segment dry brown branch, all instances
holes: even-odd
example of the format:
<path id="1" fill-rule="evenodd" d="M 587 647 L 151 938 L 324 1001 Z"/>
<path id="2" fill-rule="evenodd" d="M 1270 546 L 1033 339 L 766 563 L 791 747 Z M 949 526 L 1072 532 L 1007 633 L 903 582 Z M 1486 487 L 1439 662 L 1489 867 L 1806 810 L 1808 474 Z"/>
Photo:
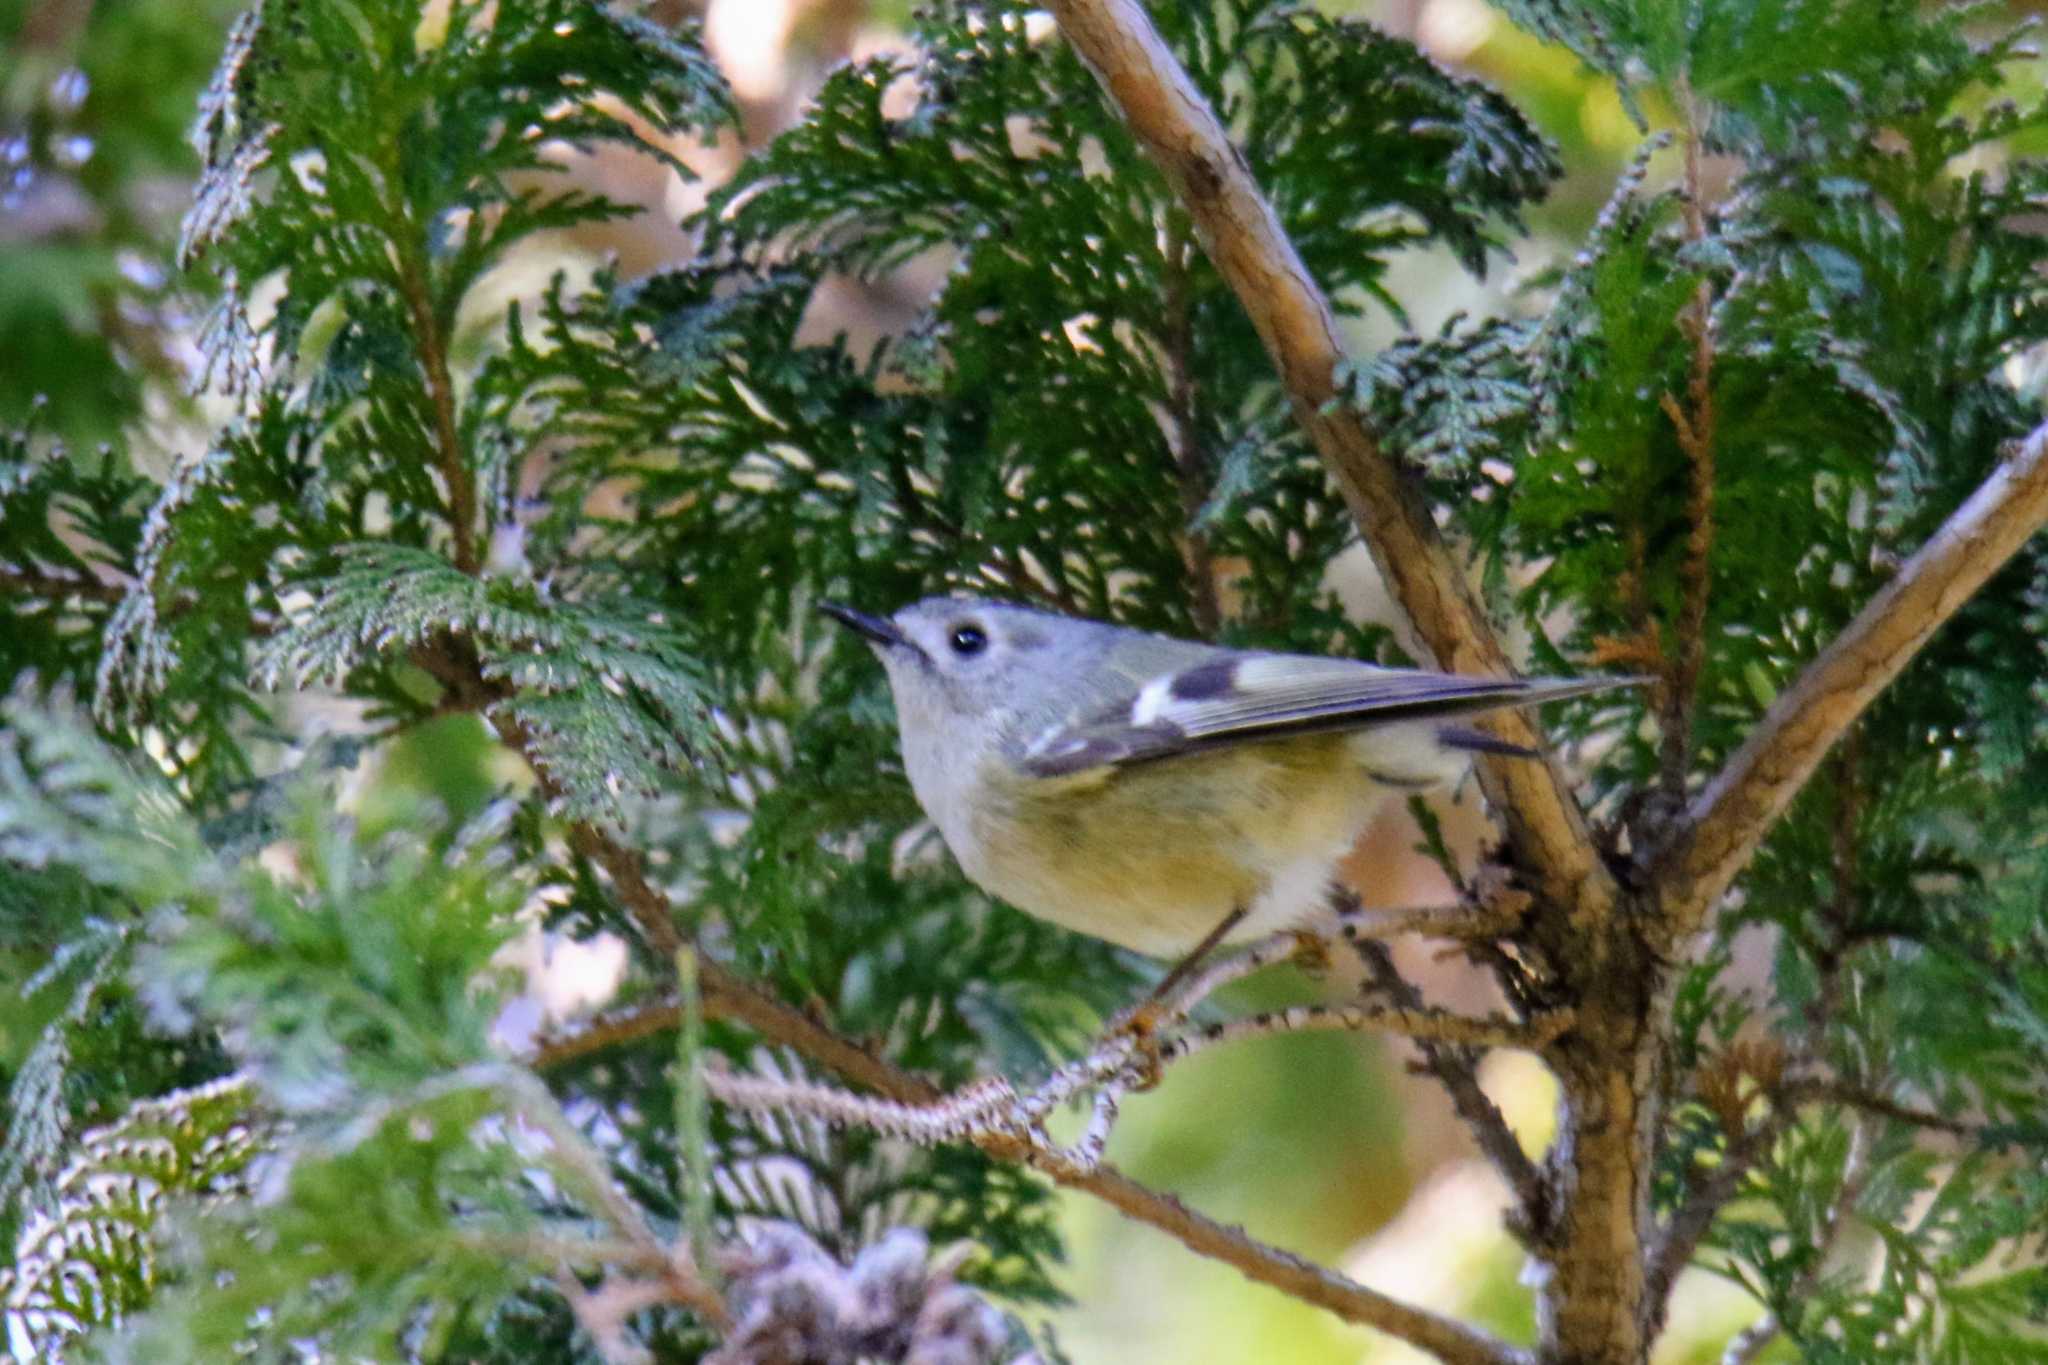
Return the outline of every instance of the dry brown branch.
<path id="1" fill-rule="evenodd" d="M 1337 400 L 1336 368 L 1344 356 L 1330 302 L 1313 281 L 1219 120 L 1153 27 L 1139 0 L 1054 0 L 1051 8 L 1070 45 L 1093 71 L 1129 128 L 1175 187 L 1199 238 L 1256 328 L 1300 420 L 1337 484 L 1388 587 L 1443 668 L 1503 675 L 1510 665 L 1475 595 L 1439 536 L 1419 493 L 1354 410 Z M 1544 902 L 1576 918 L 1603 919 L 1615 905 L 1619 893 L 1590 841 L 1585 819 L 1555 762 L 1489 757 L 1479 763 L 1485 793 L 1500 811 L 1519 861 L 1544 893 Z M 1542 739 L 1525 713 L 1503 711 L 1488 721 L 1495 733 L 1511 743 L 1542 750 Z"/>
<path id="2" fill-rule="evenodd" d="M 1714 294 L 1711 282 L 1702 278 L 1679 322 L 1692 347 L 1686 402 L 1682 408 L 1673 395 L 1665 394 L 1662 406 L 1673 423 L 1688 467 L 1687 542 L 1681 573 L 1681 608 L 1669 681 L 1661 695 L 1660 786 L 1673 808 L 1682 802 L 1692 758 L 1692 712 L 1707 649 L 1706 625 L 1711 585 L 1711 553 L 1714 537 L 1716 415 L 1711 375 L 1715 361 Z M 1684 152 L 1683 212 L 1688 241 L 1702 243 L 1709 235 L 1702 162 L 1700 114 L 1687 88 Z"/>
<path id="3" fill-rule="evenodd" d="M 1678 836 L 1652 869 L 1672 939 L 1695 932 L 1769 830 L 1835 743 L 1876 696 L 1902 671 L 1926 642 L 2048 519 L 2048 424 L 2031 432 L 1775 702 L 1748 739 L 1692 804 Z"/>
<path id="4" fill-rule="evenodd" d="M 1526 911 L 1526 898 L 1510 896 L 1493 901 L 1465 902 L 1440 906 L 1372 907 L 1349 911 L 1340 916 L 1338 927 L 1341 938 L 1348 943 L 1364 940 L 1381 941 L 1411 935 L 1466 942 L 1495 939 L 1510 931 Z"/>
<path id="5" fill-rule="evenodd" d="M 699 982 L 705 1014 L 741 1021 L 769 1038 L 792 1046 L 814 1061 L 855 1082 L 900 1100 L 929 1100 L 939 1092 L 917 1078 L 888 1066 L 870 1052 L 700 954 Z M 640 854 L 593 825 L 578 822 L 569 827 L 570 847 L 602 870 L 648 948 L 660 960 L 669 963 L 685 944 L 666 894 L 648 880 Z M 483 713 L 499 739 L 531 765 L 543 794 L 552 798 L 560 793 L 536 759 L 532 737 L 515 721 L 489 711 L 505 695 L 502 686 L 484 678 L 473 650 L 461 639 L 442 635 L 412 649 L 411 658 L 448 690 L 444 708 Z M 560 1061 L 587 1049 L 571 1049 Z M 646 1032 L 669 1025 L 649 1023 Z"/>
<path id="6" fill-rule="evenodd" d="M 566 1031 L 544 1035 L 537 1042 L 527 1062 L 538 1070 L 547 1070 L 620 1045 L 679 1027 L 682 1019 L 682 1005 L 674 996 L 665 996 L 587 1018 Z M 706 1008 L 707 1018 L 714 1014 Z"/>
<path id="7" fill-rule="evenodd" d="M 1288 1251 L 1260 1242 L 1239 1227 L 1223 1224 L 1193 1210 L 1174 1197 L 1143 1186 L 1107 1164 L 1090 1173 L 1056 1170 L 1031 1162 L 1059 1184 L 1091 1194 L 1135 1220 L 1161 1230 L 1197 1254 L 1231 1265 L 1250 1279 L 1324 1309 L 1349 1322 L 1377 1329 L 1432 1353 L 1449 1365 L 1531 1365 L 1533 1355 L 1454 1319 L 1401 1302 Z M 1021 1144 L 990 1139 L 976 1144 L 1001 1159 L 1030 1161 Z"/>
<path id="8" fill-rule="evenodd" d="M 1788 1106 L 1819 1101 L 1838 1106 L 1872 1117 L 1885 1119 L 1930 1131 L 1981 1142 L 1984 1136 L 1981 1124 L 1908 1105 L 1869 1088 L 1839 1079 L 1810 1077 L 1791 1080 L 1778 1091 L 1778 1101 Z"/>
<path id="9" fill-rule="evenodd" d="M 699 954 L 698 978 L 705 1015 L 740 1021 L 770 1039 L 791 1046 L 816 1063 L 880 1093 L 912 1101 L 930 1099 L 939 1093 L 925 1082 L 895 1068 L 865 1048 L 730 971 L 710 957 Z M 655 951 L 671 959 L 682 942 L 666 895 L 646 880 L 638 854 L 592 826 L 578 825 L 572 832 L 572 843 L 604 869 Z"/>

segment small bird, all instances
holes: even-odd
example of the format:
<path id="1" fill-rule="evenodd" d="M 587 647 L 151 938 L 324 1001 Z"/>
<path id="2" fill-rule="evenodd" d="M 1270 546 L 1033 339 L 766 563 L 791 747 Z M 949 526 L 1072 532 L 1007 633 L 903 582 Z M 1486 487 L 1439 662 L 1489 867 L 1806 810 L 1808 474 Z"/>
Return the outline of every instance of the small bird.
<path id="1" fill-rule="evenodd" d="M 1346 659 L 1228 649 L 1006 603 L 957 596 L 924 598 L 883 619 L 834 603 L 820 609 L 865 638 L 886 668 L 895 703 L 902 757 L 916 797 L 968 877 L 983 890 L 1041 918 L 1148 955 L 1168 958 L 1301 925 L 1326 902 L 1334 870 L 1387 794 L 1422 790 L 1456 779 L 1474 751 L 1530 753 L 1449 721 L 1487 709 L 1530 705 L 1633 683 L 1638 679 L 1497 679 L 1380 667 Z"/>

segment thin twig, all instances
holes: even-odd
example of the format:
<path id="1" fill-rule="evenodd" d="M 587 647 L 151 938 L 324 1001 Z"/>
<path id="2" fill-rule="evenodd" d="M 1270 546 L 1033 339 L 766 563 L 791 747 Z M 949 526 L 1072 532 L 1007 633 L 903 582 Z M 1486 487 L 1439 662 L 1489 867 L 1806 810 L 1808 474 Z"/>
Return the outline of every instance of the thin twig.
<path id="1" fill-rule="evenodd" d="M 1494 901 L 1470 901 L 1447 905 L 1379 908 L 1367 907 L 1341 912 L 1338 922 L 1338 934 L 1345 942 L 1382 941 L 1411 935 L 1467 942 L 1495 939 L 1512 929 L 1526 910 L 1528 898 L 1507 896 Z"/>
<path id="2" fill-rule="evenodd" d="M 1517 1207 L 1509 1227 L 1520 1236 L 1530 1228 L 1542 1226 L 1549 1199 L 1548 1185 L 1517 1139 L 1498 1107 L 1484 1092 L 1477 1079 L 1477 1054 L 1469 1047 L 1417 1038 L 1416 1045 L 1425 1069 L 1444 1087 L 1459 1118 L 1464 1122 L 1481 1151 L 1494 1166 L 1516 1197 Z M 1352 944 L 1378 991 L 1401 1010 L 1421 1009 L 1421 994 L 1400 975 L 1388 950 L 1381 944 L 1365 941 Z"/>
<path id="3" fill-rule="evenodd" d="M 1681 571 L 1681 611 L 1676 633 L 1676 652 L 1667 686 L 1662 695 L 1660 782 L 1664 795 L 1674 808 L 1683 801 L 1691 755 L 1692 712 L 1707 651 L 1706 626 L 1711 586 L 1711 553 L 1714 537 L 1716 411 L 1711 380 L 1716 353 L 1713 325 L 1715 295 L 1710 281 L 1702 277 L 1679 323 L 1693 345 L 1685 409 L 1670 395 L 1664 395 L 1664 409 L 1671 418 L 1688 465 L 1687 540 Z M 1688 121 L 1684 143 L 1684 183 L 1683 208 L 1687 239 L 1697 245 L 1708 238 L 1699 113 L 1689 88 L 1684 89 Z"/>
<path id="4" fill-rule="evenodd" d="M 446 486 L 449 520 L 453 537 L 453 562 L 462 573 L 475 575 L 480 566 L 476 540 L 477 504 L 474 479 L 464 458 L 460 439 L 453 379 L 449 368 L 445 330 L 434 306 L 424 263 L 402 244 L 396 253 L 398 284 L 415 332 L 433 420 L 436 465 Z"/>
<path id="5" fill-rule="evenodd" d="M 1379 1007 L 1302 1005 L 1206 1026 L 1173 1040 L 1161 1050 L 1161 1062 L 1181 1059 L 1217 1045 L 1260 1036 L 1309 1031 L 1350 1031 L 1379 1030 L 1415 1039 L 1471 1047 L 1537 1049 L 1548 1043 L 1571 1025 L 1571 1011 L 1556 1011 L 1526 1023 L 1501 1017 L 1479 1018 L 1436 1009 L 1404 1009 Z"/>
<path id="6" fill-rule="evenodd" d="M 1285 961 L 1302 952 L 1309 939 L 1294 933 L 1280 933 L 1252 943 L 1201 970 L 1169 992 L 1160 996 L 1161 1010 L 1154 1024 L 1186 1017 L 1196 1005 L 1224 987 L 1275 963 Z"/>
<path id="7" fill-rule="evenodd" d="M 678 1027 L 682 1019 L 682 1006 L 677 998 L 666 995 L 584 1019 L 569 1030 L 542 1036 L 526 1061 L 537 1070 L 548 1070 L 592 1054 Z M 714 1012 L 706 1007 L 706 1017 L 712 1017 Z"/>
<path id="8" fill-rule="evenodd" d="M 1195 623 L 1204 636 L 1215 634 L 1222 618 L 1208 533 L 1196 524 L 1209 496 L 1210 470 L 1200 441 L 1195 409 L 1195 383 L 1192 370 L 1193 330 L 1190 293 L 1189 260 L 1192 245 L 1185 213 L 1170 208 L 1166 217 L 1162 266 L 1164 321 L 1158 343 L 1168 391 L 1160 421 L 1175 463 L 1183 520 L 1180 536 L 1190 584 Z"/>
<path id="9" fill-rule="evenodd" d="M 1777 1092 L 1778 1101 L 1789 1106 L 1804 1103 L 1823 1102 L 1914 1127 L 1974 1141 L 1983 1141 L 1983 1125 L 1909 1105 L 1852 1082 L 1826 1077 L 1808 1077 L 1789 1080 Z"/>
<path id="10" fill-rule="evenodd" d="M 1327 1310 L 1343 1320 L 1381 1330 L 1433 1354 L 1448 1365 L 1533 1365 L 1535 1355 L 1464 1323 L 1396 1300 L 1296 1255 L 1255 1240 L 1238 1227 L 1224 1225 L 1191 1210 L 1174 1197 L 1156 1192 L 1105 1166 L 1086 1179 L 1068 1179 L 1052 1173 L 1057 1182 L 1087 1191 L 1134 1219 L 1161 1229 L 1196 1253 L 1233 1265 L 1249 1278 Z"/>
<path id="11" fill-rule="evenodd" d="M 929 1100 L 940 1093 L 920 1079 L 888 1066 L 862 1047 L 736 975 L 711 958 L 699 956 L 699 984 L 707 1017 L 731 1018 L 791 1047 L 848 1079 L 901 1100 Z M 685 944 L 668 897 L 647 878 L 641 855 L 595 826 L 580 822 L 571 824 L 568 833 L 571 848 L 603 870 L 647 948 L 666 965 Z M 484 714 L 503 743 L 529 761 L 544 797 L 557 797 L 561 791 L 537 760 L 533 738 L 516 720 L 490 711 L 507 694 L 502 684 L 483 678 L 474 650 L 461 638 L 441 636 L 413 648 L 410 658 L 448 689 L 450 707 Z M 677 1022 L 662 1015 L 657 1005 L 655 1014 L 635 1022 L 650 1032 Z M 551 1060 L 564 1061 L 579 1051 L 573 1046 Z"/>
<path id="12" fill-rule="evenodd" d="M 1903 670 L 1936 631 L 2048 520 L 2048 424 L 2032 431 L 1777 700 L 1737 753 L 1692 803 L 1679 836 L 1650 869 L 1661 894 L 1666 932 L 1673 942 L 1694 933 L 1769 830 L 1835 743 L 1876 696 Z"/>

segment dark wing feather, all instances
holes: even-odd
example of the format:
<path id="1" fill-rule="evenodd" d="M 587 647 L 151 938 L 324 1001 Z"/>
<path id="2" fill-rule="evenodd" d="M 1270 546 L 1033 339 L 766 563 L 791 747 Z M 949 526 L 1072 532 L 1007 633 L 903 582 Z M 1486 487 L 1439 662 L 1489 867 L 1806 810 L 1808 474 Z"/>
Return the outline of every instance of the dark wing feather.
<path id="1" fill-rule="evenodd" d="M 1243 653 L 1223 656 L 1151 679 L 1130 698 L 1038 736 L 1021 757 L 1026 772 L 1039 777 L 1060 777 L 1107 766 L 1126 766 L 1238 744 L 1407 721 L 1448 717 L 1507 706 L 1528 705 L 1632 683 L 1634 679 L 1494 679 L 1412 670 L 1385 669 L 1342 659 Z"/>

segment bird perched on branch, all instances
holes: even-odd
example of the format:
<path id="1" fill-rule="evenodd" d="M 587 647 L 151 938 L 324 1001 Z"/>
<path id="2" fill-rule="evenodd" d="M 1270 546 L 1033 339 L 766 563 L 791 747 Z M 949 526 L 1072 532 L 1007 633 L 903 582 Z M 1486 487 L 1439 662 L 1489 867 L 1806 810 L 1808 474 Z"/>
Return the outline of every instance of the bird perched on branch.
<path id="1" fill-rule="evenodd" d="M 1380 667 L 1346 659 L 1228 649 L 1015 605 L 965 597 L 932 597 L 881 618 L 835 604 L 821 609 L 866 639 L 885 667 L 894 696 L 903 759 L 917 799 L 970 879 L 987 892 L 1041 918 L 1156 957 L 1180 957 L 1212 941 L 1238 941 L 1298 926 L 1324 903 L 1334 870 L 1384 798 L 1453 781 L 1476 751 L 1530 753 L 1455 722 L 1475 712 L 1551 701 L 1632 683 L 1636 679 L 1499 679 Z"/>

